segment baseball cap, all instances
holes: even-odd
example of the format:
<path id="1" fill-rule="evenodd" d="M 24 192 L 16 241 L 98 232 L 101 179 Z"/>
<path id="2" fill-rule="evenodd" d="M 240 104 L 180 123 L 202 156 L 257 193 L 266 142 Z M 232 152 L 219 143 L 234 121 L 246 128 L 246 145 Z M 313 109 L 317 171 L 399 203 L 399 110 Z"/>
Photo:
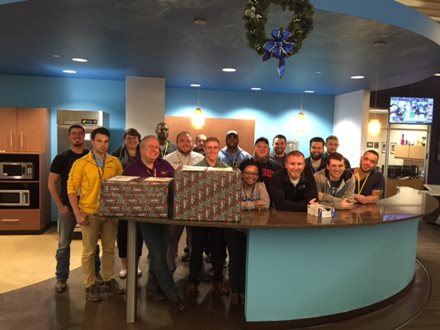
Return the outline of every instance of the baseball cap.
<path id="1" fill-rule="evenodd" d="M 226 138 L 227 137 L 231 135 L 236 135 L 234 136 L 238 137 L 238 135 L 237 131 L 233 130 L 229 130 L 226 134 Z"/>

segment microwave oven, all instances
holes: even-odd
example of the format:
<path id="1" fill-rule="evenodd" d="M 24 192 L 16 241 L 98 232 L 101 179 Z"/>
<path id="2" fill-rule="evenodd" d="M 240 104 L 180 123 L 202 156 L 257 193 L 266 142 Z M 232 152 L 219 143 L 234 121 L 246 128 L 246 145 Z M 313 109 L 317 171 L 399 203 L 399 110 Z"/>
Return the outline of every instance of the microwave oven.
<path id="1" fill-rule="evenodd" d="M 0 161 L 0 180 L 34 180 L 34 167 L 33 162 L 16 162 Z"/>
<path id="2" fill-rule="evenodd" d="M 17 207 L 25 207 L 30 205 L 30 191 L 28 190 L 0 190 L 0 206 Z"/>
<path id="3" fill-rule="evenodd" d="M 0 182 L 0 208 L 5 209 L 39 209 L 39 184 L 31 182 L 31 183 L 12 181 L 7 182 L 3 181 L 4 182 Z"/>

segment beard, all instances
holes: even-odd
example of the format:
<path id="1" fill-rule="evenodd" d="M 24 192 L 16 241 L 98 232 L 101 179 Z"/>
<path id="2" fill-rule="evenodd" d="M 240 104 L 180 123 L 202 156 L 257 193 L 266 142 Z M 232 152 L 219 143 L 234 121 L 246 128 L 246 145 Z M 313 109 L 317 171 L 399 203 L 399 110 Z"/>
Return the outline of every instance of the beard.
<path id="1" fill-rule="evenodd" d="M 322 158 L 322 154 L 316 154 L 318 155 L 314 154 L 312 154 L 310 155 L 311 159 L 312 159 L 316 161 L 316 160 L 320 160 Z"/>

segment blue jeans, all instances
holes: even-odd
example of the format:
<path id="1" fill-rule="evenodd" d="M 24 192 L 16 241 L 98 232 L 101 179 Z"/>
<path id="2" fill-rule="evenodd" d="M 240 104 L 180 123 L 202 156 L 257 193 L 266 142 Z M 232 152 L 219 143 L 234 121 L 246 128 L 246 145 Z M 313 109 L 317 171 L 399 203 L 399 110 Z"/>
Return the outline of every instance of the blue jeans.
<path id="1" fill-rule="evenodd" d="M 150 260 L 149 272 L 147 285 L 147 289 L 156 292 L 163 292 L 164 295 L 171 300 L 177 296 L 177 289 L 171 272 L 167 262 L 167 252 L 168 230 L 166 225 L 145 223 L 140 223 L 139 226 L 141 230 L 144 240 L 149 252 Z"/>
<path id="2" fill-rule="evenodd" d="M 70 263 L 70 247 L 73 235 L 74 230 L 77 222 L 74 215 L 72 209 L 71 211 L 72 216 L 64 217 L 59 214 L 58 219 L 59 240 L 58 247 L 56 253 L 56 258 L 57 262 L 56 269 L 56 273 L 55 273 L 57 280 L 62 280 L 66 281 L 69 277 Z M 99 257 L 99 245 L 96 246 L 95 263 L 95 269 L 98 274 L 99 272 L 101 263 Z"/>

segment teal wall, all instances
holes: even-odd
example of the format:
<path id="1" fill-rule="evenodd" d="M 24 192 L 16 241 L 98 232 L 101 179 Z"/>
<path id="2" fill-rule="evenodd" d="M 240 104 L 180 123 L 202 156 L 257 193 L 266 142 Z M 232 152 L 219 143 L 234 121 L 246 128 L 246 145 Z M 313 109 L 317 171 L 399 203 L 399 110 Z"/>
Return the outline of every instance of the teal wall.
<path id="1" fill-rule="evenodd" d="M 311 137 L 318 135 L 324 137 L 332 134 L 334 97 L 330 96 L 271 94 L 262 92 L 234 92 L 168 88 L 165 97 L 165 116 L 190 116 L 197 104 L 197 99 L 208 117 L 251 119 L 256 119 L 256 137 L 264 136 L 271 140 L 273 136 L 280 133 L 299 141 L 299 149 L 308 155 L 308 142 Z M 98 80 L 88 79 L 0 75 L 0 107 L 45 107 L 51 109 L 51 159 L 56 155 L 56 111 L 60 109 L 83 110 L 100 110 L 109 113 L 109 127 L 112 133 L 111 142 L 111 150 L 120 144 L 125 126 L 125 81 Z M 296 115 L 303 111 L 311 127 L 303 134 L 297 134 L 294 128 Z M 52 211 L 52 219 L 56 218 L 55 210 Z"/>
<path id="2" fill-rule="evenodd" d="M 122 139 L 122 133 L 125 127 L 125 82 L 121 81 L 97 80 L 88 79 L 16 76 L 0 75 L 0 107 L 45 107 L 51 110 L 51 141 L 52 158 L 55 156 L 57 148 L 56 143 L 56 110 L 60 109 L 79 110 L 100 110 L 109 113 L 109 125 L 112 130 L 112 147 L 118 145 Z"/>
<path id="3" fill-rule="evenodd" d="M 201 90 L 200 94 L 196 89 L 183 89 L 167 88 L 166 93 L 166 116 L 190 116 L 197 105 L 197 99 L 207 117 L 251 119 L 255 119 L 256 123 L 255 137 L 266 136 L 270 141 L 277 134 L 283 134 L 287 137 L 299 141 L 299 149 L 308 156 L 309 153 L 308 147 L 310 138 L 317 136 L 326 137 L 332 133 L 333 121 L 334 96 L 299 95 L 277 94 L 258 92 L 241 92 L 211 91 Z M 295 122 L 298 112 L 303 112 L 310 128 L 302 134 L 298 134 L 295 129 Z"/>

